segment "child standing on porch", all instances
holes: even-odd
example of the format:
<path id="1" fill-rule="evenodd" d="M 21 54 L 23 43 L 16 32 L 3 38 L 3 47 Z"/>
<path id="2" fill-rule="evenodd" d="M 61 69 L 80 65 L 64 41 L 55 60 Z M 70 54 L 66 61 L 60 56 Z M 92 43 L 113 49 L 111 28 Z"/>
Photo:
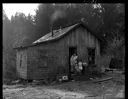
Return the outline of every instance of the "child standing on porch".
<path id="1" fill-rule="evenodd" d="M 83 64 L 81 59 L 78 63 L 79 68 L 80 72 L 83 70 Z"/>
<path id="2" fill-rule="evenodd" d="M 82 60 L 79 60 L 79 61 L 75 68 L 77 73 L 81 75 L 82 69 L 83 71 Z"/>

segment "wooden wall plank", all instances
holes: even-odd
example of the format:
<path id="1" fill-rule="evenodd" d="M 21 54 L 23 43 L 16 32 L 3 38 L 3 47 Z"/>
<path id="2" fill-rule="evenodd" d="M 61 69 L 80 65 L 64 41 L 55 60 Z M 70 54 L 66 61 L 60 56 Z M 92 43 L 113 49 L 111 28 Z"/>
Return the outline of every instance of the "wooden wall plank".
<path id="1" fill-rule="evenodd" d="M 47 43 L 40 44 L 40 45 L 28 48 L 27 54 L 27 63 L 24 62 L 24 64 L 27 64 L 26 68 L 27 72 L 27 75 L 28 79 L 42 79 L 48 76 L 45 75 L 53 74 L 54 75 L 57 70 L 57 68 L 65 68 L 66 70 L 66 72 L 68 72 L 69 64 L 69 47 L 72 46 L 77 46 L 78 55 L 82 60 L 87 62 L 87 47 L 96 47 L 96 55 L 99 55 L 99 46 L 100 48 L 98 41 L 97 43 L 97 38 L 96 38 L 90 33 L 88 33 L 86 29 L 82 27 L 80 27 L 74 30 L 70 33 L 66 35 L 62 38 L 56 41 Z M 19 60 L 17 56 L 17 63 L 18 61 Z M 20 72 L 21 74 L 24 72 Z M 18 63 L 17 64 L 18 66 Z"/>

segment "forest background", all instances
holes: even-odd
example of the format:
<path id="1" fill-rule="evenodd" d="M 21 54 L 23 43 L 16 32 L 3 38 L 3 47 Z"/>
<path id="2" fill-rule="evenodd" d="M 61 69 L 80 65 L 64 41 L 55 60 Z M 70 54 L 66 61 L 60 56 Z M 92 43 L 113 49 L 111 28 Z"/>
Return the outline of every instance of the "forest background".
<path id="1" fill-rule="evenodd" d="M 24 13 L 17 13 L 9 19 L 6 14 L 4 10 L 3 11 L 3 78 L 6 79 L 17 79 L 16 70 L 16 51 L 12 48 L 19 46 L 24 46 L 29 45 L 33 42 L 51 31 L 51 26 L 53 26 L 53 29 L 57 29 L 69 26 L 73 24 L 78 23 L 82 19 L 87 26 L 93 31 L 95 31 L 94 33 L 104 39 L 104 42 L 102 42 L 102 56 L 106 55 L 110 55 L 118 58 L 119 59 L 124 59 L 125 53 L 125 5 L 123 4 L 118 3 L 108 4 L 101 3 L 93 4 L 95 3 L 89 4 L 85 3 L 77 4 L 70 3 L 66 4 L 59 4 L 51 3 L 49 4 L 39 4 L 38 8 L 36 11 L 36 15 L 34 16 L 30 15 L 30 14 L 26 17 Z"/>

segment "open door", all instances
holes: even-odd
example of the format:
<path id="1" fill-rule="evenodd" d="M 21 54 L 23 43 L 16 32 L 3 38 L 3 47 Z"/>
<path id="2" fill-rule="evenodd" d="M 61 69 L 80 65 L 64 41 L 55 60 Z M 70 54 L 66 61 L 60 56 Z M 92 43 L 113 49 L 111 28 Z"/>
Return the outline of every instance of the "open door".
<path id="1" fill-rule="evenodd" d="M 69 79 L 71 76 L 71 69 L 70 60 L 71 56 L 75 53 L 77 54 L 77 47 L 69 47 Z"/>
<path id="2" fill-rule="evenodd" d="M 95 48 L 88 48 L 88 64 L 90 65 L 91 64 L 95 64 Z"/>

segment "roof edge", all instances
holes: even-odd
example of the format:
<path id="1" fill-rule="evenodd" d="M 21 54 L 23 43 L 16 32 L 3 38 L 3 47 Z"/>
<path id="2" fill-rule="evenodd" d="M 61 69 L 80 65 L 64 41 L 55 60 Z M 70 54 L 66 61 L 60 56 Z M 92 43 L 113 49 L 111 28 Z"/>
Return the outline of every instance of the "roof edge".
<path id="1" fill-rule="evenodd" d="M 57 40 L 61 38 L 69 32 L 72 31 L 75 28 L 81 25 L 84 26 L 84 28 L 86 28 L 88 32 L 90 32 L 91 34 L 94 35 L 96 38 L 99 39 L 100 41 L 104 41 L 95 34 L 93 33 L 93 31 L 88 28 L 88 26 L 83 23 L 83 22 L 80 22 L 76 24 L 76 26 L 75 26 L 64 34 L 66 33 L 55 39 L 51 39 L 51 40 L 43 41 L 43 42 L 39 42 L 39 43 L 33 43 L 27 46 L 19 46 L 12 49 L 19 49 L 19 48 L 28 48 L 28 47 L 36 46 L 36 45 L 39 45 L 43 43 L 46 43 L 46 42 L 51 42 L 51 41 L 54 41 Z M 75 24 L 74 24 L 75 25 Z M 72 25 L 71 26 L 72 26 Z"/>

